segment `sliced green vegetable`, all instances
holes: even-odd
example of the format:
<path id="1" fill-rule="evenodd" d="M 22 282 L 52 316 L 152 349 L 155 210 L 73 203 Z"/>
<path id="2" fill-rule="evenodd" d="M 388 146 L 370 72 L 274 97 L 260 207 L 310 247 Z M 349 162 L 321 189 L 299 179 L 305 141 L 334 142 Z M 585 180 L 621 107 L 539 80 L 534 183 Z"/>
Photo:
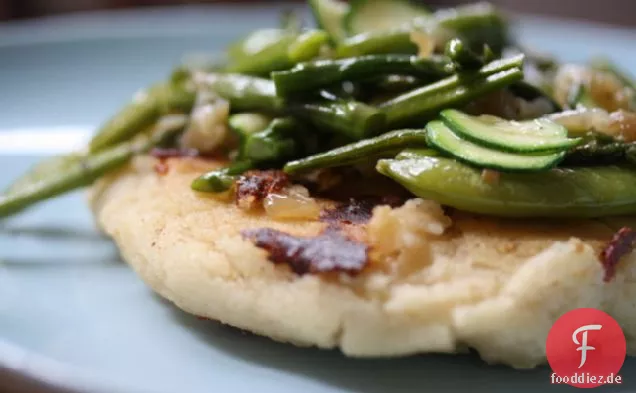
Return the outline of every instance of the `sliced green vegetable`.
<path id="1" fill-rule="evenodd" d="M 358 34 L 347 38 L 340 43 L 336 49 L 336 57 L 341 58 L 348 58 L 367 55 L 378 54 L 417 54 L 418 49 L 416 44 L 411 41 L 411 34 L 409 29 L 395 29 L 394 30 L 383 32 L 370 32 Z"/>
<path id="2" fill-rule="evenodd" d="M 297 154 L 298 148 L 294 135 L 300 133 L 300 124 L 293 118 L 288 117 L 286 118 L 276 118 L 263 130 L 252 134 L 247 137 L 241 147 L 240 159 L 256 163 L 268 161 L 274 161 L 292 157 Z"/>
<path id="3" fill-rule="evenodd" d="M 75 154 L 48 160 L 36 166 L 12 185 L 4 195 L 0 196 L 0 218 L 4 218 L 18 213 L 40 202 L 57 197 L 77 189 L 88 186 L 104 175 L 124 165 L 134 156 L 148 151 L 152 148 L 173 137 L 184 129 L 185 123 L 180 123 L 175 127 L 159 130 L 151 136 L 147 135 L 140 135 L 134 140 L 124 142 L 96 153 L 85 155 Z"/>
<path id="4" fill-rule="evenodd" d="M 454 38 L 446 43 L 444 54 L 450 59 L 457 64 L 457 69 L 470 70 L 478 69 L 485 65 L 490 60 L 486 61 L 487 57 L 490 57 L 490 53 L 487 51 L 488 56 L 478 54 L 468 47 L 465 42 L 458 38 Z"/>
<path id="5" fill-rule="evenodd" d="M 385 129 L 386 125 L 386 116 L 382 111 L 376 108 L 357 101 L 350 101 L 340 100 L 331 102 L 302 104 L 290 109 L 291 111 L 299 116 L 308 120 L 317 127 L 321 129 L 341 134 L 353 140 L 359 140 L 374 136 Z"/>
<path id="6" fill-rule="evenodd" d="M 499 180 L 492 184 L 483 179 L 480 170 L 463 164 L 453 159 L 441 157 L 424 156 L 417 158 L 394 160 L 380 160 L 376 167 L 379 172 L 398 182 L 418 197 L 437 201 L 444 205 L 468 212 L 505 217 L 537 217 L 554 218 L 558 217 L 589 218 L 618 215 L 627 215 L 636 213 L 636 171 L 613 166 L 592 168 L 556 169 L 540 173 L 515 174 L 509 173 L 501 173 Z"/>
<path id="7" fill-rule="evenodd" d="M 166 83 L 155 86 L 144 92 L 138 93 L 135 99 L 109 120 L 100 128 L 90 142 L 89 147 L 91 152 L 98 152 L 123 142 L 146 130 L 156 122 L 160 116 L 172 113 L 186 113 L 190 111 L 195 102 L 195 92 L 187 87 L 186 83 Z"/>
<path id="8" fill-rule="evenodd" d="M 285 107 L 284 101 L 280 97 L 276 96 L 276 89 L 274 83 L 270 80 L 257 77 L 231 73 L 227 74 L 217 73 L 209 73 L 199 82 L 203 87 L 217 94 L 230 102 L 231 107 L 234 112 L 248 112 L 252 111 L 263 112 L 270 114 L 280 113 Z"/>
<path id="9" fill-rule="evenodd" d="M 566 128 L 547 118 L 541 118 L 525 121 L 510 121 L 493 116 L 471 116 L 456 110 L 451 109 L 440 112 L 441 117 L 445 124 L 461 137 L 482 145 L 505 151 L 525 153 L 561 151 L 574 147 L 582 141 L 578 138 L 570 139 Z"/>
<path id="10" fill-rule="evenodd" d="M 383 31 L 402 26 L 412 22 L 416 18 L 430 15 L 428 9 L 407 0 L 355 0 L 351 2 L 351 7 L 344 20 L 345 28 L 349 36 L 371 31 Z"/>
<path id="11" fill-rule="evenodd" d="M 74 153 L 62 156 L 54 156 L 43 160 L 37 163 L 19 178 L 14 181 L 4 192 L 4 196 L 20 192 L 26 188 L 30 188 L 36 183 L 53 176 L 57 176 L 77 166 L 84 159 L 84 155 L 79 153 Z"/>
<path id="12" fill-rule="evenodd" d="M 443 109 L 462 105 L 482 95 L 506 86 L 523 78 L 523 74 L 520 68 L 523 61 L 522 56 L 492 62 L 473 73 L 463 73 L 452 76 L 401 95 L 379 105 L 385 112 L 390 127 L 409 126 L 429 120 Z"/>
<path id="13" fill-rule="evenodd" d="M 345 38 L 346 34 L 343 21 L 345 16 L 349 11 L 349 5 L 345 2 L 338 0 L 309 0 L 309 4 L 318 26 L 328 33 L 333 43 L 339 42 Z"/>
<path id="14" fill-rule="evenodd" d="M 362 160 L 386 154 L 389 156 L 395 155 L 395 150 L 399 151 L 408 146 L 426 146 L 426 134 L 425 130 L 419 129 L 397 130 L 372 138 L 366 139 L 325 152 L 301 159 L 289 162 L 284 168 L 284 171 L 288 173 L 295 173 L 322 168 L 350 165 Z"/>
<path id="15" fill-rule="evenodd" d="M 565 154 L 564 152 L 542 155 L 525 155 L 509 153 L 488 148 L 471 142 L 461 138 L 457 135 L 441 121 L 432 121 L 427 124 L 426 130 L 429 144 L 434 147 L 453 156 L 463 162 L 482 168 L 487 168 L 512 172 L 524 172 L 543 171 L 554 167 L 564 158 Z"/>
<path id="16" fill-rule="evenodd" d="M 334 60 L 321 60 L 299 64 L 287 71 L 273 72 L 272 77 L 276 86 L 276 91 L 279 96 L 286 97 L 344 81 L 356 81 L 380 75 L 387 74 L 412 75 L 434 80 L 453 74 L 454 69 L 451 62 L 446 58 L 438 56 L 422 59 L 408 55 L 371 55 L 346 59 Z"/>
<path id="17" fill-rule="evenodd" d="M 211 193 L 218 193 L 226 191 L 231 188 L 237 176 L 242 174 L 250 169 L 254 168 L 254 163 L 247 161 L 237 161 L 227 167 L 211 171 L 204 174 L 199 177 L 192 182 L 191 187 L 195 191 Z"/>

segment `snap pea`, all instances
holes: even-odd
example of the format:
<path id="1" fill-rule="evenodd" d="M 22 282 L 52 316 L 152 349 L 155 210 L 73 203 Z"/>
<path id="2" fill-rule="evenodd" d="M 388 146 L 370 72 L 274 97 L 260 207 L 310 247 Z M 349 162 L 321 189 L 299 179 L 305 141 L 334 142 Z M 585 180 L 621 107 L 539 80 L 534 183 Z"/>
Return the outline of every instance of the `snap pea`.
<path id="1" fill-rule="evenodd" d="M 407 129 L 392 131 L 374 138 L 366 139 L 325 152 L 290 162 L 285 165 L 284 171 L 291 174 L 306 171 L 317 169 L 349 165 L 364 159 L 385 154 L 391 156 L 395 155 L 395 152 L 403 149 L 408 146 L 426 146 L 426 131 L 421 129 Z"/>
<path id="2" fill-rule="evenodd" d="M 388 125 L 392 127 L 406 126 L 429 119 L 443 109 L 464 104 L 486 93 L 523 79 L 523 73 L 520 68 L 524 58 L 518 56 L 508 59 L 498 60 L 490 63 L 474 73 L 462 73 L 449 77 L 398 96 L 384 103 L 380 104 L 379 108 L 386 112 Z"/>
<path id="3" fill-rule="evenodd" d="M 439 151 L 431 149 L 425 148 L 408 148 L 399 152 L 394 158 L 396 160 L 408 159 L 415 158 L 419 158 L 423 156 L 430 156 L 434 157 L 443 155 Z"/>
<path id="4" fill-rule="evenodd" d="M 435 80 L 452 74 L 454 70 L 449 59 L 441 56 L 435 56 L 423 59 L 408 55 L 401 55 L 373 55 L 335 60 L 321 60 L 298 64 L 292 69 L 286 71 L 272 72 L 272 78 L 276 86 L 276 91 L 279 96 L 285 97 L 312 90 L 344 81 L 356 81 L 384 74 L 391 74 L 410 75 L 429 78 Z"/>
<path id="5" fill-rule="evenodd" d="M 231 164 L 230 166 L 207 172 L 196 179 L 192 182 L 191 187 L 195 191 L 211 193 L 219 193 L 229 190 L 232 186 L 237 176 L 255 167 L 253 162 L 247 161 L 238 161 Z"/>
<path id="6" fill-rule="evenodd" d="M 107 148 L 99 152 L 86 155 L 74 154 L 49 160 L 37 166 L 14 184 L 4 195 L 0 196 L 0 218 L 4 218 L 20 212 L 42 201 L 56 197 L 77 189 L 91 185 L 93 182 L 109 172 L 118 168 L 125 164 L 135 155 L 146 152 L 182 131 L 186 123 L 176 124 L 164 130 L 159 130 L 151 136 L 147 135 L 140 135 L 134 140 L 123 142 L 113 147 Z"/>
<path id="7" fill-rule="evenodd" d="M 344 40 L 338 47 L 336 53 L 337 57 L 348 57 L 386 53 L 400 53 L 413 54 L 417 53 L 417 47 L 411 40 L 411 30 L 420 29 L 426 32 L 432 32 L 432 36 L 452 38 L 458 36 L 466 40 L 469 46 L 488 44 L 494 52 L 499 53 L 508 39 L 506 23 L 501 16 L 492 6 L 485 4 L 478 4 L 437 11 L 432 16 L 417 18 L 411 26 L 402 27 L 386 31 L 374 31 L 358 34 Z M 440 43 L 445 44 L 445 40 Z"/>
<path id="8" fill-rule="evenodd" d="M 230 102 L 231 107 L 234 112 L 246 112 L 253 111 L 264 112 L 270 114 L 277 114 L 284 110 L 285 104 L 281 98 L 276 96 L 276 89 L 274 83 L 270 80 L 262 78 L 232 73 L 225 74 L 217 73 L 210 73 L 204 75 L 198 79 L 199 84 L 204 88 L 209 89 Z"/>
<path id="9" fill-rule="evenodd" d="M 441 157 L 423 156 L 398 160 L 392 159 L 379 160 L 376 170 L 398 182 L 418 197 L 435 200 L 442 204 L 468 212 L 505 217 L 558 217 L 589 218 L 636 213 L 636 171 L 614 166 L 568 169 L 555 169 L 545 172 L 533 174 L 516 174 L 502 173 L 497 183 L 489 183 L 481 177 L 481 170 L 469 167 L 452 159 Z"/>
<path id="10" fill-rule="evenodd" d="M 367 91 L 367 96 L 377 95 L 384 95 L 393 93 L 391 97 L 422 86 L 422 85 L 427 84 L 425 80 L 416 77 L 405 75 L 387 75 L 369 79 L 361 82 L 362 88 Z"/>
<path id="11" fill-rule="evenodd" d="M 320 129 L 342 134 L 353 140 L 361 140 L 375 135 L 384 129 L 386 125 L 386 117 L 384 113 L 376 108 L 357 101 L 347 100 L 339 100 L 330 102 L 301 104 L 291 108 L 290 111 L 302 118 L 306 119 Z"/>
<path id="12" fill-rule="evenodd" d="M 102 126 L 91 140 L 89 146 L 90 152 L 98 152 L 129 139 L 148 128 L 158 120 L 160 116 L 172 113 L 186 113 L 190 111 L 195 102 L 195 92 L 184 83 L 164 83 L 153 87 L 146 91 L 138 94 L 136 98 Z"/>

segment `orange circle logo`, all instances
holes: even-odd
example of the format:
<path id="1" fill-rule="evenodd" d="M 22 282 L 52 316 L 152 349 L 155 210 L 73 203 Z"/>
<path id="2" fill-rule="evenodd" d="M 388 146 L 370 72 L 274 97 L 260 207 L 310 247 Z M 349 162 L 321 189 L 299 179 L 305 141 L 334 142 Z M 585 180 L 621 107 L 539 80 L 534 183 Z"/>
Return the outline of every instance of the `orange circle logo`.
<path id="1" fill-rule="evenodd" d="M 553 371 L 551 382 L 557 384 L 566 384 L 581 388 L 591 388 L 609 384 L 622 384 L 622 378 L 619 374 L 626 357 L 626 340 L 623 332 L 618 322 L 605 312 L 590 308 L 582 308 L 570 311 L 559 318 L 549 332 L 546 344 L 546 353 L 549 364 Z"/>

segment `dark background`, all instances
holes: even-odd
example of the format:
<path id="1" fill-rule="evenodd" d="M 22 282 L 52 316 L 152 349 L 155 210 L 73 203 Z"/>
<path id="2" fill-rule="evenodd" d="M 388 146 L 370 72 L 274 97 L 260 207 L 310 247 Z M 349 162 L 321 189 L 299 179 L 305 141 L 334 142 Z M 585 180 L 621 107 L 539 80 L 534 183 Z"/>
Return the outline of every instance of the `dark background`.
<path id="1" fill-rule="evenodd" d="M 636 0 L 491 0 L 491 2 L 504 7 L 509 10 L 562 17 L 581 19 L 597 22 L 636 27 Z M 243 4 L 247 7 L 251 4 L 269 2 L 265 0 L 236 0 L 232 1 L 210 0 L 0 0 L 0 20 L 30 18 L 45 15 L 100 9 L 118 9 L 132 7 L 162 6 L 180 4 L 200 4 L 223 3 Z M 457 0 L 432 0 L 425 3 L 433 5 L 452 5 L 462 2 Z"/>

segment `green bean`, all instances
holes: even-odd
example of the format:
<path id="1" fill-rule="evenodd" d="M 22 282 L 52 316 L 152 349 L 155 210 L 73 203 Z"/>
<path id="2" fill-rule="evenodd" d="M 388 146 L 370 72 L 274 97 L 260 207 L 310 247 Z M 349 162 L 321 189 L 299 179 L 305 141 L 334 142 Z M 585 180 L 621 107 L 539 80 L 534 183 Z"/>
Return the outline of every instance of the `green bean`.
<path id="1" fill-rule="evenodd" d="M 248 136 L 241 147 L 240 158 L 257 163 L 261 162 L 274 161 L 290 157 L 296 154 L 298 147 L 294 135 L 298 136 L 300 125 L 294 118 L 275 118 L 266 129 L 255 133 Z"/>
<path id="2" fill-rule="evenodd" d="M 288 173 L 295 173 L 317 169 L 350 165 L 367 158 L 389 153 L 389 155 L 394 156 L 393 151 L 400 150 L 408 146 L 426 146 L 426 131 L 422 129 L 407 129 L 394 131 L 372 138 L 363 140 L 325 152 L 290 162 L 285 165 L 284 171 Z"/>
<path id="3" fill-rule="evenodd" d="M 388 125 L 392 127 L 406 126 L 429 119 L 438 113 L 441 109 L 464 104 L 482 95 L 522 79 L 523 73 L 520 68 L 523 61 L 522 55 L 508 59 L 498 60 L 490 63 L 474 73 L 463 73 L 449 77 L 437 82 L 398 96 L 378 106 L 386 113 Z"/>
<path id="4" fill-rule="evenodd" d="M 435 200 L 444 205 L 468 212 L 505 217 L 557 217 L 590 218 L 617 215 L 636 214 L 636 171 L 613 166 L 569 169 L 555 169 L 545 172 L 533 174 L 518 174 L 502 173 L 497 183 L 489 183 L 481 177 L 481 170 L 462 164 L 451 158 L 423 156 L 399 160 L 391 159 L 379 160 L 376 169 L 381 173 L 398 182 L 418 197 Z"/>
<path id="5" fill-rule="evenodd" d="M 353 140 L 361 140 L 375 135 L 384 129 L 386 125 L 386 117 L 384 113 L 376 108 L 357 101 L 348 101 L 343 100 L 331 102 L 299 104 L 289 110 L 300 117 L 308 120 L 318 128 L 342 134 Z"/>
<path id="6" fill-rule="evenodd" d="M 205 173 L 192 182 L 191 187 L 194 191 L 213 193 L 219 193 L 229 190 L 232 186 L 237 176 L 255 167 L 251 161 L 238 161 L 231 164 L 230 166 Z"/>
<path id="7" fill-rule="evenodd" d="M 420 87 L 425 84 L 425 80 L 416 77 L 405 75 L 387 75 L 366 80 L 361 82 L 363 88 L 368 92 L 367 96 L 371 96 L 374 92 L 376 95 L 393 93 L 393 96 Z"/>
<path id="8" fill-rule="evenodd" d="M 203 87 L 209 89 L 230 102 L 232 110 L 236 112 L 247 112 L 251 111 L 264 112 L 270 114 L 277 114 L 284 110 L 285 104 L 281 98 L 276 96 L 276 89 L 274 83 L 270 80 L 262 78 L 237 74 L 231 74 L 209 73 L 198 81 Z"/>
<path id="9" fill-rule="evenodd" d="M 133 156 L 147 151 L 183 130 L 183 123 L 178 126 L 156 132 L 152 136 L 140 135 L 134 140 L 124 142 L 96 153 L 91 153 L 87 155 L 74 154 L 49 160 L 35 167 L 8 189 L 7 193 L 0 197 L 0 218 L 4 218 L 20 212 L 42 201 L 60 196 L 73 190 L 88 186 L 101 177 L 127 163 Z"/>
<path id="10" fill-rule="evenodd" d="M 561 166 L 586 166 L 617 165 L 634 164 L 634 157 L 633 153 L 636 152 L 636 142 L 631 142 L 627 143 L 608 135 L 598 132 L 588 132 L 580 136 L 583 142 L 568 152 Z"/>
<path id="11" fill-rule="evenodd" d="M 411 75 L 425 77 L 435 80 L 453 73 L 452 64 L 447 58 L 436 56 L 425 59 L 421 59 L 414 56 L 404 55 L 371 55 L 337 60 L 321 60 L 299 64 L 287 71 L 273 72 L 272 77 L 276 86 L 277 95 L 285 97 L 312 90 L 344 81 L 355 81 L 384 74 L 392 74 Z"/>
<path id="12" fill-rule="evenodd" d="M 139 133 L 144 131 L 157 121 L 160 116 L 171 113 L 185 113 L 191 110 L 195 99 L 195 93 L 188 88 L 184 83 L 168 83 L 155 86 L 147 91 L 137 95 L 135 99 L 107 122 L 100 129 L 92 139 L 89 146 L 91 152 L 98 152 L 130 139 Z"/>
<path id="13" fill-rule="evenodd" d="M 336 57 L 341 58 L 347 58 L 375 54 L 409 54 L 413 55 L 417 53 L 417 47 L 415 43 L 411 41 L 411 34 L 410 29 L 394 29 L 389 31 L 372 31 L 358 34 L 345 39 L 336 47 Z"/>
<path id="14" fill-rule="evenodd" d="M 576 147 L 567 154 L 561 165 L 565 167 L 580 166 L 618 165 L 627 163 L 626 153 L 630 145 L 618 142 L 609 144 L 597 144 L 591 143 Z"/>
<path id="15" fill-rule="evenodd" d="M 485 64 L 484 58 L 479 56 L 478 54 L 474 52 L 461 40 L 457 38 L 454 38 L 447 42 L 445 49 L 445 55 L 457 64 L 458 68 L 464 70 L 469 70 L 478 69 Z"/>

